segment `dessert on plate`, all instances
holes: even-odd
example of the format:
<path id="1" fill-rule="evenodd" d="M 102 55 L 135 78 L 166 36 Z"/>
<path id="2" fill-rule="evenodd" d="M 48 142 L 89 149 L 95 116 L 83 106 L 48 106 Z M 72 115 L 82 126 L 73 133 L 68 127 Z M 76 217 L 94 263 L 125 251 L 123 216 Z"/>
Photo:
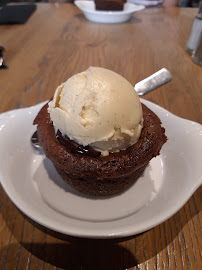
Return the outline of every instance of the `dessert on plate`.
<path id="1" fill-rule="evenodd" d="M 113 11 L 119 11 L 123 10 L 124 6 L 124 3 L 127 1 L 125 0 L 94 0 L 95 4 L 96 10 L 100 10 Z"/>
<path id="2" fill-rule="evenodd" d="M 121 193 L 130 187 L 143 173 L 150 160 L 159 154 L 162 147 L 166 141 L 165 130 L 156 114 L 140 102 L 139 98 L 133 87 L 126 79 L 114 72 L 103 68 L 91 67 L 89 69 L 73 76 L 59 86 L 56 90 L 53 99 L 44 105 L 34 120 L 34 124 L 37 125 L 37 130 L 40 143 L 44 150 L 45 154 L 52 162 L 63 180 L 82 193 L 99 196 L 114 195 Z"/>

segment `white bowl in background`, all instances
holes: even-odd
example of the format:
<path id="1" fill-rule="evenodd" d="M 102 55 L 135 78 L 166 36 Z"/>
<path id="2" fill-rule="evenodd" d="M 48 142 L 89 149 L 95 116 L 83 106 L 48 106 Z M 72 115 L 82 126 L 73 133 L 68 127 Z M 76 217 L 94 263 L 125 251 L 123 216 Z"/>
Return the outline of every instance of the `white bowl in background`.
<path id="1" fill-rule="evenodd" d="M 75 5 L 81 10 L 86 18 L 87 19 L 94 22 L 103 23 L 121 23 L 125 22 L 129 20 L 133 14 L 133 13 L 144 9 L 146 7 L 142 5 L 137 5 L 130 3 L 125 3 L 124 6 L 124 10 L 122 11 L 99 11 L 95 9 L 95 5 L 94 1 L 74 1 Z"/>

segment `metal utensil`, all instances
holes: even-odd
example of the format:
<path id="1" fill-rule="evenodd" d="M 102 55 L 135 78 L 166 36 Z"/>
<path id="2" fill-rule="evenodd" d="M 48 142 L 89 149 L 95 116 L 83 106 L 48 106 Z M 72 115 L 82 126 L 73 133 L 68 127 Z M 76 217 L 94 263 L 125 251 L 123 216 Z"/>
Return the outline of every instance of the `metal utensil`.
<path id="1" fill-rule="evenodd" d="M 38 149 L 39 148 L 41 148 L 38 137 L 37 131 L 35 131 L 32 136 L 31 138 L 31 142 L 34 147 Z"/>
<path id="2" fill-rule="evenodd" d="M 167 69 L 163 68 L 145 79 L 137 83 L 134 87 L 135 90 L 139 96 L 142 96 L 156 89 L 172 80 L 172 76 L 170 72 Z M 35 131 L 31 138 L 31 142 L 34 147 L 34 148 L 38 149 L 41 148 L 38 138 L 37 131 Z"/>
<path id="3" fill-rule="evenodd" d="M 153 74 L 145 79 L 137 83 L 134 87 L 134 88 L 140 97 L 158 88 L 172 80 L 172 76 L 170 72 L 167 69 L 163 68 L 162 69 Z"/>
<path id="4" fill-rule="evenodd" d="M 3 60 L 4 62 L 3 58 L 3 54 L 2 53 L 4 49 L 1 45 L 0 48 L 0 67 L 4 66 L 3 65 Z"/>
<path id="5" fill-rule="evenodd" d="M 0 68 L 8 68 L 4 65 L 3 52 L 5 50 L 3 46 L 0 46 Z"/>

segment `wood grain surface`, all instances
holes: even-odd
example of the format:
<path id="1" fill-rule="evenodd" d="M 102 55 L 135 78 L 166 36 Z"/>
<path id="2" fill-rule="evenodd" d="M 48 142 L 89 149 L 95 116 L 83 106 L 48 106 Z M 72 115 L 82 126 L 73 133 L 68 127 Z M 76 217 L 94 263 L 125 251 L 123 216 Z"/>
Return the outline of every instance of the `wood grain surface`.
<path id="1" fill-rule="evenodd" d="M 24 25 L 0 25 L 0 44 L 6 48 L 4 55 L 7 69 L 0 69 L 0 113 L 14 109 L 34 105 L 50 98 L 58 85 L 70 76 L 87 68 L 91 65 L 105 67 L 121 74 L 133 84 L 148 76 L 163 67 L 169 68 L 173 76 L 172 82 L 149 94 L 144 98 L 163 107 L 178 116 L 202 123 L 202 68 L 193 63 L 191 58 L 184 50 L 194 17 L 197 13 L 197 9 L 191 8 L 149 9 L 135 13 L 129 22 L 122 24 L 99 24 L 87 21 L 74 4 L 38 4 L 36 11 Z M 201 188 L 199 188 L 179 212 L 162 224 L 144 233 L 126 238 L 110 240 L 94 240 L 77 238 L 63 235 L 47 229 L 34 222 L 20 212 L 9 199 L 4 190 L 0 186 L 0 270 L 17 270 L 102 269 L 106 270 L 133 269 L 202 269 L 201 210 Z"/>

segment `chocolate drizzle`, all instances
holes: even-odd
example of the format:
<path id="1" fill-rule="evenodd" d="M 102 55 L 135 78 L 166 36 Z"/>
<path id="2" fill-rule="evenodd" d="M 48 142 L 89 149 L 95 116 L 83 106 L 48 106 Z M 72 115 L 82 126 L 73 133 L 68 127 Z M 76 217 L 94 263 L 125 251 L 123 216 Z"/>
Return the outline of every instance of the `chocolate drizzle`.
<path id="1" fill-rule="evenodd" d="M 92 147 L 88 146 L 84 146 L 79 144 L 72 140 L 67 136 L 63 136 L 61 132 L 58 130 L 56 134 L 56 137 L 61 144 L 68 148 L 71 152 L 72 153 L 93 157 L 99 157 L 101 153 L 100 152 L 93 149 Z"/>

